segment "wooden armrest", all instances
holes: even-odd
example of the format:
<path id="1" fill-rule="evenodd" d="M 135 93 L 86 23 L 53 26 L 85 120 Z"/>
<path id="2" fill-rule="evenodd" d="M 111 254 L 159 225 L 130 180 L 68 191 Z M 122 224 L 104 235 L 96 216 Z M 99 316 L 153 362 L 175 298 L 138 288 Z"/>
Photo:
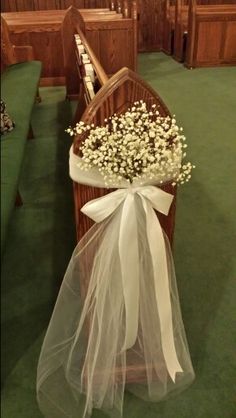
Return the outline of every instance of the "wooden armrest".
<path id="1" fill-rule="evenodd" d="M 34 54 L 33 47 L 31 46 L 17 46 L 13 45 L 13 48 L 15 56 L 16 62 L 21 62 L 34 60 Z"/>

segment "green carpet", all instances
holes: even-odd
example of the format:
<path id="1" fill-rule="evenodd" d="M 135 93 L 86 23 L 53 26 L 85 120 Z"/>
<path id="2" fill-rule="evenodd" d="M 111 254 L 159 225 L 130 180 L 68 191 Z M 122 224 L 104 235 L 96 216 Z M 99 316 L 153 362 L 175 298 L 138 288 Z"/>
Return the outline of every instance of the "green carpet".
<path id="1" fill-rule="evenodd" d="M 235 336 L 236 276 L 235 254 L 236 242 L 236 224 L 235 219 L 236 197 L 235 185 L 236 171 L 235 157 L 236 153 L 236 69 L 232 67 L 189 70 L 163 54 L 144 54 L 139 57 L 139 72 L 158 92 L 184 129 L 189 145 L 188 156 L 196 166 L 191 182 L 179 189 L 178 196 L 174 253 L 179 291 L 184 322 L 196 376 L 195 382 L 183 393 L 166 401 L 154 404 L 144 402 L 127 393 L 125 399 L 124 418 L 233 418 L 236 414 L 236 340 Z M 65 93 L 63 88 L 41 88 L 42 103 L 36 106 L 33 117 L 35 139 L 28 142 L 20 188 L 24 203 L 22 207 L 15 210 L 8 236 L 6 256 L 2 268 L 2 356 L 2 418 L 41 418 L 35 398 L 36 367 L 41 344 L 53 307 L 61 281 L 75 242 L 75 233 L 71 182 L 68 176 L 68 153 L 70 138 L 63 131 L 71 121 L 73 106 L 64 100 Z M 95 410 L 92 418 L 104 418 L 103 414 Z"/>

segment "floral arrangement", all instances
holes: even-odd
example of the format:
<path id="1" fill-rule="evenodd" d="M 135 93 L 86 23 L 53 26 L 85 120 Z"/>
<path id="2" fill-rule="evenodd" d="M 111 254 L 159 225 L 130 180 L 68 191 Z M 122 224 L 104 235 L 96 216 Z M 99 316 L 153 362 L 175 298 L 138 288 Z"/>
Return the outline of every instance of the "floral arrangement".
<path id="1" fill-rule="evenodd" d="M 104 121 L 104 126 L 85 125 L 82 121 L 76 124 L 75 128 L 68 128 L 66 131 L 72 136 L 82 133 L 85 139 L 81 142 L 80 151 L 81 160 L 79 164 L 81 169 L 86 170 L 96 167 L 102 175 L 107 186 L 111 186 L 120 182 L 125 179 L 130 184 L 138 181 L 140 185 L 150 180 L 154 180 L 161 184 L 171 180 L 173 186 L 177 184 L 182 184 L 189 181 L 191 177 L 191 172 L 194 167 L 190 162 L 183 163 L 183 159 L 187 156 L 185 150 L 187 146 L 182 128 L 177 126 L 176 119 L 169 116 L 164 117 L 160 115 L 156 105 L 154 103 L 149 111 L 145 102 L 141 100 L 136 102 L 125 113 L 118 116 L 115 114 Z"/>

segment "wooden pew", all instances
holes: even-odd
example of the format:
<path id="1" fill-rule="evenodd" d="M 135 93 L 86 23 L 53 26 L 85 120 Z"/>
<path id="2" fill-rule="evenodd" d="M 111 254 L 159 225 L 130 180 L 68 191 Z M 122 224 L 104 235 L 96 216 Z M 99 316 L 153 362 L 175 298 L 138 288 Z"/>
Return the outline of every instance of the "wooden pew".
<path id="1" fill-rule="evenodd" d="M 2 6 L 2 12 L 13 12 L 30 11 L 53 10 L 66 9 L 71 6 L 75 7 L 79 9 L 86 8 L 93 9 L 104 8 L 108 8 L 114 10 L 122 9 L 126 0 L 72 0 L 4 0 Z"/>
<path id="2" fill-rule="evenodd" d="M 123 68 L 104 83 L 94 97 L 87 106 L 81 118 L 80 111 L 77 115 L 74 122 L 81 120 L 86 124 L 103 125 L 105 118 L 108 118 L 115 113 L 118 115 L 125 112 L 131 106 L 134 101 L 143 99 L 148 104 L 149 109 L 153 103 L 157 104 L 161 114 L 166 117 L 169 113 L 168 110 L 156 92 L 149 86 L 135 73 L 127 68 Z M 73 184 L 77 240 L 80 240 L 93 224 L 91 220 L 80 211 L 83 205 L 89 201 L 114 191 L 111 189 L 96 188 L 79 184 L 74 182 Z M 174 195 L 174 201 L 168 216 L 157 214 L 163 228 L 167 234 L 171 243 L 173 242 L 173 238 L 176 206 L 176 189 L 169 184 L 162 187 L 164 190 Z M 137 381 L 141 381 L 145 379 L 145 370 L 143 364 L 139 362 L 134 366 L 133 358 L 134 354 L 133 351 L 127 363 L 127 382 Z M 81 142 L 84 138 L 83 135 L 77 135 L 74 140 L 74 153 L 78 155 Z M 86 296 L 88 283 L 81 283 L 81 287 L 82 297 Z M 121 370 L 117 370 L 118 375 Z"/>
<path id="3" fill-rule="evenodd" d="M 90 7 L 109 7 L 109 0 L 68 0 L 4 0 L 2 6 L 2 12 L 32 11 L 51 10 L 66 9 L 72 5 L 77 8 Z"/>
<path id="4" fill-rule="evenodd" d="M 175 18 L 173 42 L 173 55 L 176 60 L 182 62 L 184 57 L 184 53 L 186 45 L 186 39 L 188 27 L 188 20 L 189 4 L 189 0 L 175 0 Z"/>
<path id="5" fill-rule="evenodd" d="M 160 112 L 163 116 L 169 115 L 169 111 L 157 93 L 133 71 L 127 68 L 122 68 L 105 83 L 96 94 L 87 107 L 81 118 L 75 119 L 75 123 L 81 120 L 86 124 L 103 125 L 105 118 L 108 118 L 115 113 L 119 115 L 131 107 L 134 102 L 143 99 L 146 103 L 150 111 L 152 104 L 156 104 Z M 74 192 L 74 199 L 77 239 L 80 240 L 93 224 L 93 221 L 83 214 L 80 210 L 84 204 L 91 200 L 105 195 L 113 191 L 113 189 L 104 189 L 87 186 L 73 182 Z M 128 383 L 145 381 L 146 377 L 146 369 L 143 363 L 139 346 L 137 345 L 132 349 L 127 351 L 126 374 L 126 382 Z M 173 238 L 176 206 L 176 188 L 168 184 L 161 188 L 174 195 L 174 200 L 168 216 L 166 217 L 157 213 L 157 215 L 163 228 L 168 236 L 171 243 L 173 242 Z M 83 134 L 75 136 L 73 147 L 74 153 L 78 155 L 81 142 L 84 138 Z M 82 300 L 86 297 L 88 286 L 88 282 L 80 281 L 80 289 Z M 118 380 L 121 375 L 122 369 L 118 367 L 115 371 L 115 379 Z M 150 365 L 150 368 L 154 366 Z"/>
<path id="6" fill-rule="evenodd" d="M 73 61 L 75 65 L 77 74 L 77 80 L 80 91 L 79 90 L 78 105 L 74 121 L 74 125 L 81 120 L 89 124 L 100 125 L 104 123 L 104 119 L 109 117 L 115 113 L 118 115 L 124 112 L 136 101 L 141 99 L 145 101 L 150 109 L 153 104 L 156 104 L 161 115 L 166 116 L 170 114 L 167 108 L 157 93 L 133 71 L 125 67 L 109 78 L 83 33 L 81 29 L 77 25 L 77 31 L 73 36 L 73 46 L 74 50 Z M 92 224 L 91 220 L 80 212 L 80 209 L 89 199 L 98 197 L 112 191 L 105 189 L 96 189 L 74 183 L 75 210 L 77 237 L 79 241 L 84 234 L 89 229 Z M 173 240 L 175 207 L 175 199 L 168 217 L 158 214 L 162 225 L 172 243 Z M 83 135 L 79 135 L 74 140 L 74 152 L 78 155 L 80 143 L 83 139 Z M 176 188 L 169 184 L 162 187 L 164 190 L 168 191 L 176 196 Z M 94 74 L 88 79 L 88 73 L 86 73 L 86 66 L 87 58 Z M 68 13 L 65 19 L 69 19 L 67 23 L 73 24 L 73 20 L 74 14 Z M 89 94 L 87 83 L 92 83 L 92 95 Z M 65 43 L 64 54 L 68 50 Z M 82 59 L 86 53 L 86 60 Z"/>
<path id="7" fill-rule="evenodd" d="M 161 99 L 155 91 L 134 72 L 126 67 L 123 68 L 110 78 L 103 67 L 83 32 L 83 21 L 78 21 L 82 18 L 77 10 L 71 8 L 67 13 L 63 21 L 62 30 L 62 35 L 65 39 L 63 46 L 64 60 L 73 64 L 76 71 L 72 71 L 71 65 L 68 67 L 67 80 L 68 95 L 74 91 L 74 87 L 72 83 L 76 83 L 78 91 L 78 104 L 74 121 L 74 124 L 82 120 L 86 123 L 102 124 L 106 118 L 115 113 L 119 114 L 125 112 L 134 101 L 143 99 L 151 109 L 152 104 L 157 104 L 160 112 L 163 116 L 169 115 L 169 111 Z M 90 196 L 95 198 L 111 191 L 106 189 L 96 189 L 74 183 L 75 212 L 77 237 L 79 241 L 92 224 L 92 221 L 81 213 L 80 209 Z M 175 199 L 168 217 L 158 215 L 171 243 L 173 240 L 175 209 L 176 200 Z M 77 136 L 74 142 L 74 152 L 78 155 L 79 147 L 82 137 Z M 162 187 L 167 191 L 174 194 L 176 198 L 176 188 L 169 184 Z M 87 60 L 93 75 L 89 78 L 86 69 Z M 72 38 L 72 45 L 68 40 Z M 68 37 L 68 27 L 70 32 Z"/>
<path id="8" fill-rule="evenodd" d="M 78 121 L 88 105 L 94 96 L 107 81 L 108 77 L 103 68 L 92 49 L 88 43 L 80 27 L 76 26 L 76 33 L 71 32 L 73 39 L 73 45 L 69 44 L 71 49 L 67 48 L 68 43 L 64 43 L 64 60 L 70 59 L 70 61 L 75 65 L 74 71 L 71 71 L 71 64 L 66 73 L 67 91 L 67 97 L 71 99 L 76 97 L 78 100 L 78 105 L 76 113 L 76 118 Z M 71 15 L 68 14 L 65 18 L 67 21 L 71 23 Z"/>
<path id="9" fill-rule="evenodd" d="M 75 118 L 75 123 L 81 120 L 89 124 L 94 123 L 95 125 L 100 125 L 104 123 L 104 119 L 109 117 L 115 113 L 118 115 L 124 112 L 137 100 L 143 100 L 151 107 L 154 103 L 158 105 L 160 113 L 164 116 L 169 115 L 169 111 L 156 92 L 134 72 L 127 68 L 123 68 L 109 79 L 106 78 L 103 70 L 99 89 L 95 96 L 88 104 L 85 108 L 85 111 L 81 118 L 79 109 Z M 77 236 L 78 240 L 82 237 L 92 224 L 91 220 L 80 212 L 80 208 L 89 200 L 105 194 L 111 191 L 106 189 L 96 189 L 81 185 L 75 184 L 74 189 L 75 207 Z M 160 220 L 171 242 L 173 238 L 175 206 L 175 202 L 168 217 L 160 216 Z M 74 139 L 74 153 L 78 154 L 81 141 L 84 138 L 80 135 Z M 175 195 L 176 189 L 171 184 L 162 187 L 167 191 Z M 97 62 L 93 60 L 92 62 L 95 66 L 98 77 L 102 67 L 96 67 Z"/>
<path id="10" fill-rule="evenodd" d="M 234 13 L 236 4 L 234 3 L 230 4 L 230 0 L 207 0 L 175 0 L 175 24 L 172 23 L 172 28 L 174 41 L 173 56 L 177 61 L 181 62 L 185 61 L 187 47 L 189 51 L 190 42 L 188 38 L 189 32 L 198 28 L 199 22 L 205 20 L 211 23 L 207 30 L 210 31 L 210 26 L 213 28 L 213 23 L 215 19 L 219 21 L 234 19 L 231 13 Z M 209 45 L 212 44 L 212 40 L 215 35 L 214 28 L 213 31 L 213 35 L 208 36 L 206 41 L 207 45 L 203 48 L 206 48 L 210 51 Z M 211 63 L 206 61 L 206 65 L 219 65 L 220 59 Z M 196 9 L 200 20 L 199 19 L 195 25 L 194 21 L 197 15 L 195 17 Z M 188 67 L 198 66 L 198 64 L 190 65 L 192 64 L 187 64 Z M 194 33 L 196 42 L 198 38 L 198 33 Z M 191 37 L 191 41 L 192 47 L 194 42 Z M 231 33 L 229 36 L 235 31 L 231 28 Z M 194 53 L 191 50 L 188 55 Z M 202 43 L 199 38 L 198 44 Z M 224 42 L 223 39 L 218 42 Z"/>
<path id="11" fill-rule="evenodd" d="M 162 51 L 169 55 L 173 54 L 173 44 L 175 25 L 175 17 L 176 9 L 175 0 L 164 0 L 163 9 L 163 25 L 162 46 Z"/>
<path id="12" fill-rule="evenodd" d="M 199 6 L 197 0 L 190 0 L 188 27 L 187 47 L 185 65 L 190 68 L 209 66 L 217 66 L 236 65 L 236 4 L 200 5 Z"/>
<path id="13" fill-rule="evenodd" d="M 137 49 L 136 27 L 134 19 L 121 17 L 117 19 L 109 18 L 104 20 L 97 17 L 86 20 L 83 13 L 72 7 L 68 9 L 63 21 L 61 30 L 62 38 L 66 81 L 67 97 L 72 98 L 78 94 L 78 76 L 76 72 L 76 62 L 74 38 L 74 34 L 79 34 L 82 32 L 85 39 L 95 54 L 98 60 L 102 65 L 106 73 L 109 76 L 125 65 L 132 69 L 136 69 Z"/>
<path id="14" fill-rule="evenodd" d="M 128 9 L 128 2 L 126 2 L 127 7 L 124 12 L 128 17 L 124 17 L 122 10 L 123 10 L 122 5 L 118 5 L 116 17 L 94 18 L 92 15 L 85 17 L 80 9 L 80 11 L 83 22 L 82 27 L 87 40 L 96 54 L 99 60 L 102 64 L 106 72 L 110 75 L 114 74 L 119 69 L 124 66 L 126 66 L 134 70 L 137 68 L 137 8 L 136 1 L 133 1 Z"/>
<path id="15" fill-rule="evenodd" d="M 151 110 L 153 104 L 156 104 L 161 115 L 165 116 L 170 115 L 168 109 L 156 92 L 133 71 L 125 67 L 109 78 L 86 38 L 80 26 L 74 26 L 77 32 L 73 33 L 73 24 L 76 25 L 77 19 L 74 13 L 67 13 L 65 27 L 69 25 L 73 39 L 73 44 L 74 54 L 64 44 L 64 53 L 68 52 L 77 69 L 77 77 L 80 88 L 80 92 L 78 100 L 78 106 L 73 125 L 82 120 L 86 124 L 103 125 L 106 119 L 115 113 L 118 115 L 125 112 L 134 102 L 141 99 L 145 101 L 149 110 Z M 95 188 L 73 182 L 73 186 L 75 213 L 76 233 L 78 242 L 94 223 L 85 215 L 80 210 L 84 204 L 93 199 L 97 198 L 113 191 L 112 189 Z M 146 377 L 146 370 L 139 352 L 139 348 L 136 346 L 134 350 L 129 350 L 127 354 L 126 375 L 126 380 L 128 383 L 145 381 Z M 169 184 L 162 187 L 164 190 L 174 195 L 174 200 L 168 216 L 157 214 L 162 226 L 169 238 L 171 245 L 173 241 L 176 205 L 176 188 Z M 73 147 L 74 154 L 78 155 L 81 142 L 84 138 L 84 134 L 74 136 Z M 80 281 L 80 288 L 82 300 L 86 297 L 88 286 L 88 281 Z M 92 77 L 87 81 L 86 66 L 87 57 L 93 70 Z M 115 372 L 117 380 L 121 376 L 122 368 L 117 368 Z M 88 83 L 92 83 L 92 94 L 89 93 L 89 88 Z M 86 60 L 83 59 L 86 52 Z"/>
<path id="16" fill-rule="evenodd" d="M 172 40 L 174 28 L 175 18 L 174 20 L 175 12 L 175 3 L 174 5 L 175 0 L 164 0 L 163 7 L 163 24 L 162 45 L 162 51 L 169 55 L 171 55 L 173 50 L 172 44 Z"/>
<path id="17" fill-rule="evenodd" d="M 42 10 L 40 11 L 30 11 L 15 13 L 2 13 L 9 27 L 12 42 L 17 45 L 28 44 L 32 46 L 35 52 L 36 59 L 42 61 L 43 65 L 41 84 L 42 86 L 53 85 L 65 85 L 65 72 L 61 60 L 63 54 L 63 50 L 61 34 L 61 26 L 67 10 Z M 134 7 L 132 5 L 132 18 L 130 8 L 130 17 L 124 18 L 123 14 L 117 14 L 116 9 L 112 10 L 109 8 L 99 10 L 97 9 L 86 9 L 80 10 L 81 14 L 81 24 L 87 25 L 84 31 L 89 33 L 93 39 L 93 48 L 99 57 L 101 63 L 104 59 L 104 66 L 110 69 L 112 74 L 123 66 L 127 66 L 131 68 L 136 68 L 137 48 L 137 21 L 135 17 Z M 119 34 L 122 42 L 126 45 L 132 42 L 129 48 L 123 48 L 123 44 L 118 42 Z M 111 53 L 112 66 L 109 56 Z M 122 47 L 122 51 L 118 49 Z M 95 32 L 97 28 L 98 33 Z M 121 56 L 120 60 L 117 58 Z"/>
<path id="18" fill-rule="evenodd" d="M 36 59 L 42 62 L 43 66 L 40 86 L 60 85 L 64 85 L 65 81 L 64 73 L 64 69 L 62 65 L 61 58 L 63 54 L 61 38 L 61 23 L 65 14 L 65 10 L 54 10 L 52 11 L 45 10 L 41 11 L 32 11 L 5 13 L 1 13 L 7 23 L 10 31 L 10 36 L 12 43 L 19 46 L 25 44 L 32 45 Z"/>

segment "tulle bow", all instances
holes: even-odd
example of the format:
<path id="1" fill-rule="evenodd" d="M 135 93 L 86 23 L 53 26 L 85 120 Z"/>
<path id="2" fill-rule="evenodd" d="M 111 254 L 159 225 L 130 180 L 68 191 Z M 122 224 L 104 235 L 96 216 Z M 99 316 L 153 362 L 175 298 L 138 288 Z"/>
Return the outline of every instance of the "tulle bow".
<path id="1" fill-rule="evenodd" d="M 146 232 L 151 255 L 154 278 L 155 290 L 155 295 L 160 322 L 162 347 L 164 357 L 169 375 L 174 382 L 175 378 L 177 372 L 183 372 L 177 357 L 174 340 L 168 273 L 165 245 L 162 229 L 154 209 L 166 215 L 167 215 L 173 199 L 172 195 L 154 186 L 141 186 L 139 187 L 131 187 L 124 189 L 119 189 L 109 194 L 86 203 L 81 210 L 85 214 L 97 223 L 103 221 L 112 214 L 122 205 L 122 209 L 119 233 L 119 251 L 125 307 L 126 319 L 125 338 L 123 350 L 127 350 L 134 345 L 138 335 L 139 315 L 139 258 L 138 241 L 137 214 L 136 195 L 140 197 L 145 214 L 146 226 Z"/>

